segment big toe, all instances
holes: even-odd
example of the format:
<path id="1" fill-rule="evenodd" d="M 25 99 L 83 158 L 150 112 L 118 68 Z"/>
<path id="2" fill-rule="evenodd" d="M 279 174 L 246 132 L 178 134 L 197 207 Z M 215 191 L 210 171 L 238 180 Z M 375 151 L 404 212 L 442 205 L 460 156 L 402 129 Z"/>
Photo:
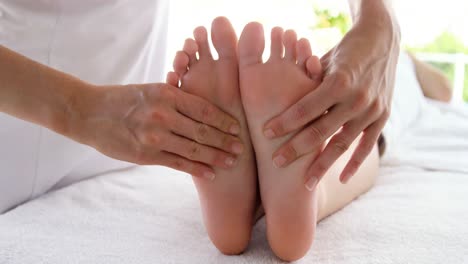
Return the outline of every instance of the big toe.
<path id="1" fill-rule="evenodd" d="M 239 66 L 245 66 L 262 62 L 262 55 L 265 47 L 265 43 L 263 27 L 260 23 L 252 22 L 247 24 L 242 33 L 239 42 Z"/>
<path id="2" fill-rule="evenodd" d="M 237 37 L 235 31 L 230 22 L 227 18 L 223 17 L 218 17 L 213 21 L 211 31 L 211 35 L 214 46 L 220 58 L 236 58 L 237 54 Z"/>

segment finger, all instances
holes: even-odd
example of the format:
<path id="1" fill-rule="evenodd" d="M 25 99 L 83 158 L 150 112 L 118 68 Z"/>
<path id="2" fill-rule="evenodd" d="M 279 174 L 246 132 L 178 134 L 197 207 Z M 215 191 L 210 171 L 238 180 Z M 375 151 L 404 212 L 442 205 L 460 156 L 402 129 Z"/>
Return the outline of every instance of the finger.
<path id="1" fill-rule="evenodd" d="M 270 120 L 264 127 L 264 135 L 270 139 L 283 136 L 302 127 L 313 120 L 320 116 L 336 102 L 336 96 L 330 96 L 331 91 L 331 87 L 335 86 L 336 81 L 332 78 L 325 78 L 324 82 L 315 90 L 309 93 L 296 103 L 287 109 L 286 111 Z"/>
<path id="2" fill-rule="evenodd" d="M 224 112 L 214 105 L 206 100 L 200 97 L 189 94 L 179 90 L 178 100 L 176 100 L 176 104 L 177 111 L 190 118 L 218 129 L 226 133 L 237 135 L 240 133 L 240 126 L 238 121 L 228 114 Z"/>
<path id="3" fill-rule="evenodd" d="M 203 145 L 214 147 L 233 154 L 241 154 L 244 148 L 242 142 L 237 138 L 231 135 L 223 133 L 216 129 L 205 124 L 197 122 L 180 114 L 175 118 L 174 117 L 175 122 L 171 126 L 172 132 L 173 132 L 186 138 L 191 139 Z"/>
<path id="4" fill-rule="evenodd" d="M 360 141 L 349 162 L 348 162 L 340 176 L 340 181 L 345 184 L 358 170 L 364 161 L 372 151 L 385 124 L 388 119 L 384 116 L 364 130 L 364 133 Z"/>
<path id="5" fill-rule="evenodd" d="M 307 171 L 306 176 L 306 185 L 309 190 L 313 190 L 315 186 L 338 159 L 342 155 L 348 150 L 351 145 L 361 133 L 364 127 L 365 128 L 369 123 L 366 118 L 362 118 L 351 121 L 343 126 L 343 128 L 336 134 L 332 137 L 325 148 L 315 160 Z"/>
<path id="6" fill-rule="evenodd" d="M 173 153 L 193 161 L 201 162 L 207 165 L 214 166 L 227 169 L 235 166 L 237 162 L 236 157 L 223 151 L 210 147 L 199 144 L 201 143 L 196 142 L 175 134 L 173 134 L 169 139 L 161 143 L 161 149 L 167 152 Z"/>
<path id="7" fill-rule="evenodd" d="M 200 177 L 205 178 L 209 180 L 214 180 L 215 176 L 215 173 L 213 169 L 204 164 L 186 159 L 186 158 L 171 153 L 165 152 L 159 152 L 158 155 L 154 156 L 154 159 L 158 165 L 169 167 L 176 170 L 184 172 L 190 174 L 195 177 Z"/>
<path id="8" fill-rule="evenodd" d="M 285 167 L 302 156 L 316 150 L 330 137 L 347 121 L 352 117 L 351 112 L 347 110 L 346 106 L 341 105 L 331 109 L 327 114 L 322 116 L 301 131 L 277 150 L 273 156 L 273 160 L 276 167 Z"/>
<path id="9" fill-rule="evenodd" d="M 166 79 L 166 82 L 170 85 L 171 85 L 175 87 L 179 87 L 179 75 L 178 77 L 177 73 L 173 72 L 168 72 Z"/>

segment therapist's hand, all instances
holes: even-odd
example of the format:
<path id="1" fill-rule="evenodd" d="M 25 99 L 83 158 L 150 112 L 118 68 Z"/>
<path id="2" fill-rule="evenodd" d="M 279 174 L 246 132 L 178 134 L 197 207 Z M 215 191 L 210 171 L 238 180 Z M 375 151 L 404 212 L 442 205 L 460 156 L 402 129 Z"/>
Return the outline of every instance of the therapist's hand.
<path id="1" fill-rule="evenodd" d="M 325 70 L 322 84 L 284 112 L 265 124 L 264 130 L 271 138 L 284 136 L 298 129 L 303 129 L 275 152 L 273 159 L 281 155 L 286 159 L 285 167 L 304 155 L 318 149 L 327 139 L 331 138 L 319 156 L 310 166 L 307 173 L 307 188 L 312 189 L 333 164 L 349 147 L 354 140 L 363 132 L 363 135 L 358 146 L 340 176 L 340 181 L 345 182 L 354 175 L 374 146 L 389 116 L 394 83 L 396 65 L 399 52 L 399 42 L 400 36 L 399 29 L 385 8 L 376 4 L 383 1 L 372 0 L 365 3 L 371 5 L 373 10 L 362 10 L 362 16 L 357 18 L 353 27 L 338 45 L 325 55 L 321 60 Z"/>
<path id="2" fill-rule="evenodd" d="M 91 87 L 87 95 L 73 100 L 69 128 L 73 131 L 78 131 L 73 137 L 86 144 L 92 146 L 105 155 L 118 159 L 138 164 L 161 165 L 170 167 L 199 177 L 214 178 L 213 167 L 229 168 L 235 165 L 236 154 L 234 150 L 240 150 L 234 145 L 243 143 L 235 136 L 240 130 L 238 122 L 204 99 L 187 93 L 175 87 L 165 84 L 142 84 L 140 85 L 110 86 Z"/>

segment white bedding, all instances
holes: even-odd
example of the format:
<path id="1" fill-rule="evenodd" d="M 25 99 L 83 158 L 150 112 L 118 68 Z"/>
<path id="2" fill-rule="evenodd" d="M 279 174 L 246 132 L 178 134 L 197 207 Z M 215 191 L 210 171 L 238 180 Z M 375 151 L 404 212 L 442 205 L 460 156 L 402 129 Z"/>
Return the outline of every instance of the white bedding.
<path id="1" fill-rule="evenodd" d="M 125 172 L 111 174 L 88 180 L 46 195 L 5 214 L 0 217 L 0 263 L 94 263 L 149 263 L 268 263 L 277 262 L 266 243 L 264 222 L 260 221 L 255 228 L 251 244 L 244 255 L 232 257 L 222 256 L 210 243 L 203 227 L 196 193 L 189 178 L 176 172 L 161 168 L 140 167 Z M 462 173 L 426 171 L 412 167 L 388 167 L 382 169 L 374 188 L 347 207 L 321 222 L 312 249 L 301 263 L 468 263 L 468 205 L 468 176 Z"/>
<path id="2" fill-rule="evenodd" d="M 391 120 L 386 128 L 389 144 L 388 152 L 383 158 L 381 171 L 374 188 L 340 211 L 319 223 L 316 239 L 310 253 L 300 263 L 468 263 L 468 107 L 458 108 L 420 100 L 417 94 L 409 102 L 407 96 L 397 96 L 410 84 L 402 77 L 401 68 L 396 90 L 396 99 Z M 263 219 L 255 227 L 251 243 L 244 255 L 231 257 L 221 255 L 209 241 L 203 226 L 196 191 L 187 175 L 160 167 L 138 167 L 125 171 L 110 173 L 69 186 L 36 199 L 0 216 L 0 264 L 23 263 L 190 263 L 269 263 L 278 261 L 269 250 L 265 235 L 265 227 Z M 407 105 L 414 102 L 416 107 Z"/>

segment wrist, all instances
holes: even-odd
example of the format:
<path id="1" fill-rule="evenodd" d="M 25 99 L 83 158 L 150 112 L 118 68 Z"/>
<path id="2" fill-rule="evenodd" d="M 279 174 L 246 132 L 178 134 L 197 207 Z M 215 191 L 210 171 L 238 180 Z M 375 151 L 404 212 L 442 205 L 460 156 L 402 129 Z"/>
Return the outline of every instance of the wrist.
<path id="1" fill-rule="evenodd" d="M 372 39 L 374 42 L 382 43 L 381 47 L 385 47 L 385 49 L 391 52 L 394 50 L 399 50 L 401 35 L 399 25 L 392 8 L 388 2 L 384 0 L 380 1 L 372 0 L 367 1 L 365 0 L 361 0 L 359 10 L 353 13 L 353 25 L 352 30 L 364 33 L 368 41 Z"/>
<path id="2" fill-rule="evenodd" d="M 87 127 L 89 127 L 88 122 L 96 106 L 96 102 L 100 96 L 98 87 L 89 83 L 81 82 L 74 87 L 73 87 L 72 91 L 64 100 L 60 117 L 54 120 L 54 130 L 63 135 L 85 144 L 89 144 L 89 135 Z"/>

